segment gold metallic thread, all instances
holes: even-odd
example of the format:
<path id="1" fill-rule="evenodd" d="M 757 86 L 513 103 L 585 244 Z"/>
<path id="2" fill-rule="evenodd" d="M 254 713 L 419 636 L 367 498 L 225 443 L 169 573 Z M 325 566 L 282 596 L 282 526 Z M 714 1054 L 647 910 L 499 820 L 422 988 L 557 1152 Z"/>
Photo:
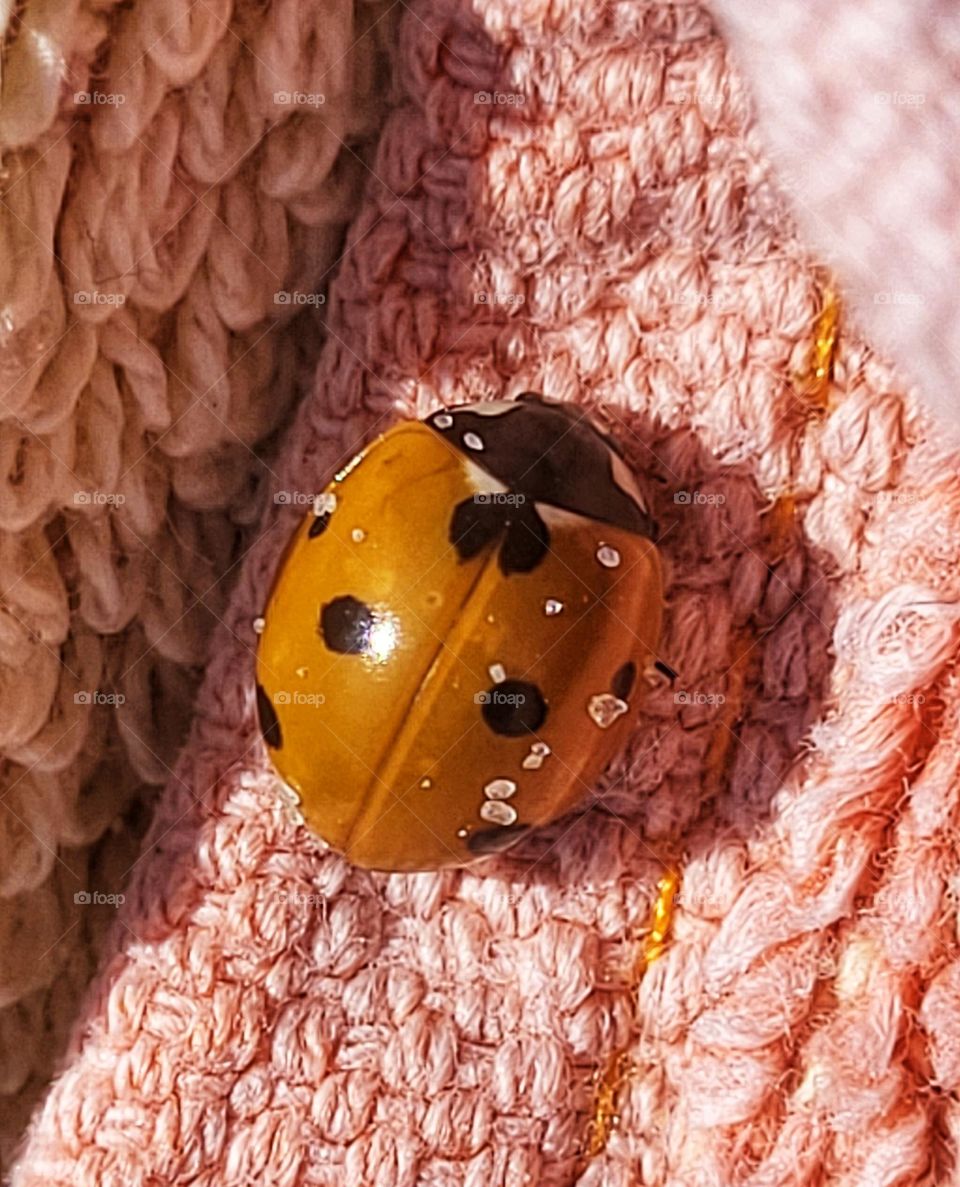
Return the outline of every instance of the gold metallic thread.
<path id="1" fill-rule="evenodd" d="M 839 296 L 831 279 L 821 272 L 821 307 L 813 326 L 813 342 L 806 370 L 795 381 L 800 394 L 809 401 L 823 408 L 827 407 L 829 389 L 833 379 L 834 362 L 838 336 L 841 307 Z"/>
<path id="2" fill-rule="evenodd" d="M 705 757 L 705 769 L 709 788 L 715 794 L 725 785 L 735 752 L 736 730 L 741 715 L 747 677 L 755 673 L 761 662 L 760 642 L 763 632 L 749 622 L 736 635 L 733 644 L 733 660 L 727 673 L 726 698 Z M 619 1111 L 623 1090 L 635 1070 L 626 1047 L 614 1051 L 604 1068 L 595 1074 L 593 1111 L 587 1125 L 584 1146 L 585 1161 L 602 1153 L 620 1119 Z M 649 929 L 641 945 L 633 968 L 631 989 L 634 998 L 645 971 L 666 950 L 673 919 L 676 895 L 681 881 L 679 870 L 672 865 L 667 868 L 657 884 L 657 896 L 652 908 Z M 795 528 L 797 502 L 788 494 L 775 501 L 768 510 L 767 533 L 773 556 L 785 550 Z M 822 352 L 819 357 L 827 375 L 833 363 Z M 834 331 L 825 329 L 821 338 L 835 341 Z"/>
<path id="3" fill-rule="evenodd" d="M 619 1107 L 623 1088 L 635 1070 L 627 1048 L 623 1047 L 613 1052 L 602 1072 L 598 1072 L 594 1080 L 594 1108 L 587 1126 L 583 1152 L 586 1159 L 594 1158 L 605 1149 L 613 1130 L 620 1121 Z M 664 953 L 672 922 L 675 898 L 680 882 L 679 872 L 672 867 L 667 869 L 657 884 L 657 896 L 652 909 L 649 928 L 634 964 L 631 991 L 635 998 L 639 983 L 647 968 Z"/>
<path id="4" fill-rule="evenodd" d="M 728 673 L 728 696 L 706 757 L 708 780 L 718 789 L 726 779 L 733 754 L 734 730 L 742 708 L 743 688 L 748 670 L 759 662 L 756 646 L 761 633 L 748 624 L 738 635 L 734 648 L 734 660 Z M 821 285 L 822 303 L 813 328 L 813 341 L 807 370 L 794 381 L 805 399 L 825 410 L 832 381 L 840 315 L 840 301 L 832 281 L 825 276 Z M 591 1159 L 603 1152 L 620 1118 L 619 1108 L 624 1087 L 635 1070 L 627 1048 L 620 1048 L 612 1053 L 604 1068 L 594 1075 L 594 1107 L 586 1128 L 584 1159 Z M 680 873 L 671 866 L 659 880 L 648 933 L 643 942 L 633 969 L 632 992 L 634 996 L 645 972 L 665 951 L 673 919 L 675 898 L 680 885 Z M 769 536 L 775 547 L 784 544 L 795 521 L 795 500 L 788 495 L 777 500 L 770 509 Z"/>

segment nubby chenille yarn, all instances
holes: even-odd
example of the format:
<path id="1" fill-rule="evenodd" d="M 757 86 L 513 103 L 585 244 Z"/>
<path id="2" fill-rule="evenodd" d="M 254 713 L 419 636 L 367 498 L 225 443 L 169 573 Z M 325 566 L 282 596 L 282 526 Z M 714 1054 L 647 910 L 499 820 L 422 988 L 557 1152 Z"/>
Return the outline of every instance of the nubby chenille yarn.
<path id="1" fill-rule="evenodd" d="M 2 78 L 0 130 L 0 1156 L 5 1161 L 54 1065 L 97 959 L 100 937 L 136 858 L 145 810 L 167 778 L 185 732 L 209 637 L 242 554 L 242 531 L 255 521 L 265 467 L 256 454 L 285 419 L 321 340 L 322 307 L 282 301 L 286 293 L 322 294 L 337 257 L 379 117 L 383 6 L 346 4 L 80 3 L 6 5 L 0 15 Z"/>

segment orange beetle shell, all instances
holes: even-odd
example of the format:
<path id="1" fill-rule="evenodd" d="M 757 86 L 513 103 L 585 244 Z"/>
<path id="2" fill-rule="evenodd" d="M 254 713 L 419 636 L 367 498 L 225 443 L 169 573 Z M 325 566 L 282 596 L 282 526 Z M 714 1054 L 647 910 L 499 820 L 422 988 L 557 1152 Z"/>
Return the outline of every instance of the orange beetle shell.
<path id="1" fill-rule="evenodd" d="M 660 562 L 640 494 L 611 442 L 577 409 L 529 395 L 517 402 L 466 405 L 441 411 L 423 422 L 403 422 L 378 438 L 329 484 L 301 525 L 284 556 L 266 607 L 257 658 L 257 700 L 262 732 L 275 769 L 298 796 L 307 825 L 357 865 L 384 870 L 416 870 L 466 864 L 509 847 L 530 829 L 560 816 L 583 798 L 632 730 L 637 700 L 658 643 L 662 606 Z"/>

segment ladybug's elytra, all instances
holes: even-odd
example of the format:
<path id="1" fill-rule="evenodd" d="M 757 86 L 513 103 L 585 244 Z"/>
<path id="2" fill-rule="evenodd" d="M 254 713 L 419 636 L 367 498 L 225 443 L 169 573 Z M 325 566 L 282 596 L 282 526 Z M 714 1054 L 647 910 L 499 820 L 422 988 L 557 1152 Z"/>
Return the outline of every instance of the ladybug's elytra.
<path id="1" fill-rule="evenodd" d="M 257 661 L 257 703 L 263 736 L 277 774 L 297 793 L 305 822 L 325 841 L 359 866 L 383 870 L 418 870 L 464 864 L 510 847 L 530 829 L 560 816 L 584 796 L 633 728 L 635 704 L 657 648 L 662 610 L 661 570 L 650 519 L 634 479 L 611 441 L 576 407 L 546 401 L 530 392 L 518 400 L 457 406 L 396 426 L 376 439 L 319 495 L 284 555 L 264 612 Z"/>

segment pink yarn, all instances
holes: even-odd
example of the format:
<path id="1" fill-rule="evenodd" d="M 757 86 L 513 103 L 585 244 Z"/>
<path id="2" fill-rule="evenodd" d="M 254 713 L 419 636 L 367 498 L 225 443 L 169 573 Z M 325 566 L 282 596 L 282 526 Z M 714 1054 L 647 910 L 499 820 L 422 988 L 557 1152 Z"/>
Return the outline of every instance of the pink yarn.
<path id="1" fill-rule="evenodd" d="M 191 742 L 162 801 L 65 1068 L 36 1117 L 13 1178 L 14 1187 L 278 1184 L 462 1187 L 881 1185 L 960 1182 L 951 1151 L 960 1133 L 960 968 L 956 920 L 960 487 L 956 466 L 880 360 L 843 325 L 830 407 L 822 414 L 797 393 L 819 303 L 817 279 L 780 209 L 750 128 L 747 101 L 706 15 L 696 6 L 489 0 L 479 17 L 461 0 L 427 0 L 404 9 L 397 52 L 402 98 L 386 123 L 370 183 L 327 302 L 329 338 L 277 468 L 276 489 L 311 491 L 398 411 L 421 415 L 439 403 L 537 390 L 600 410 L 649 484 L 670 580 L 663 654 L 681 675 L 646 701 L 632 741 L 589 804 L 516 852 L 477 870 L 391 877 L 354 870 L 292 823 L 254 728 L 251 627 L 297 512 L 269 503 L 213 650 Z M 627 1043 L 634 1062 L 607 1150 L 580 1167 L 592 1072 Z M 629 978 L 665 856 L 679 856 L 683 882 L 671 942 L 633 993 Z M 770 509 L 773 499 L 795 500 L 795 519 Z"/>

